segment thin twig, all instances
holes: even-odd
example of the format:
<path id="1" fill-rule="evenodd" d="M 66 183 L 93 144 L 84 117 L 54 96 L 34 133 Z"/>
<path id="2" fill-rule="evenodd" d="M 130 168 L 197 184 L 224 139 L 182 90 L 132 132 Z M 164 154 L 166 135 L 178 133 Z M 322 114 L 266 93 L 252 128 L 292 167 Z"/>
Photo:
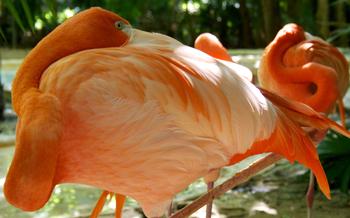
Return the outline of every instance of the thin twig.
<path id="1" fill-rule="evenodd" d="M 270 154 L 256 161 L 246 168 L 242 170 L 236 174 L 231 178 L 222 184 L 216 187 L 191 203 L 171 216 L 170 218 L 180 218 L 187 217 L 205 205 L 210 201 L 219 196 L 223 194 L 234 187 L 243 183 L 247 181 L 252 177 L 262 170 L 282 159 L 283 157 L 279 155 L 275 154 Z"/>

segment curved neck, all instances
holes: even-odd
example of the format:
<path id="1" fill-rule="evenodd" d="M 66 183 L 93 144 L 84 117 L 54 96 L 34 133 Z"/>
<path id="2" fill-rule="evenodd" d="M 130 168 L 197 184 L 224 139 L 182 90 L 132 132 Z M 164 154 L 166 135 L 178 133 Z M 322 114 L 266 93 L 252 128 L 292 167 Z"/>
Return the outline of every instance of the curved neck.
<path id="1" fill-rule="evenodd" d="M 296 66 L 286 66 L 283 60 L 288 50 L 302 41 L 305 40 L 305 35 L 302 29 L 293 27 L 290 29 L 282 30 L 275 39 L 274 42 L 269 45 L 269 49 L 265 57 L 268 71 L 273 79 L 277 82 L 278 86 L 277 91 L 283 95 L 302 102 L 321 112 L 329 112 L 339 95 L 336 72 L 331 68 L 313 61 L 304 60 L 307 62 Z M 299 57 L 304 53 L 297 53 L 293 48 L 289 51 L 294 55 L 300 55 L 296 58 L 303 58 Z"/>
<path id="2" fill-rule="evenodd" d="M 296 26 L 291 26 L 290 28 L 286 27 L 280 31 L 273 42 L 269 45 L 267 50 L 268 56 L 266 56 L 267 60 L 266 61 L 268 64 L 268 68 L 272 77 L 276 80 L 280 82 L 290 82 L 295 80 L 299 82 L 301 78 L 305 78 L 297 74 L 302 71 L 295 69 L 299 67 L 286 67 L 283 62 L 283 58 L 288 49 L 293 46 L 306 39 L 305 38 L 304 31 L 300 27 Z M 283 75 L 280 73 L 283 72 Z"/>
<path id="3" fill-rule="evenodd" d="M 12 101 L 14 110 L 19 114 L 20 112 L 20 103 L 22 98 L 26 91 L 30 90 L 32 88 L 38 88 L 39 86 L 41 77 L 46 68 L 59 59 L 63 57 L 73 53 L 79 51 L 79 48 L 73 48 L 75 47 L 68 48 L 60 43 L 55 43 L 51 44 L 49 39 L 44 39 L 32 50 L 24 60 L 17 72 L 14 80 L 12 86 Z"/>
<path id="4" fill-rule="evenodd" d="M 116 20 L 122 21 L 128 25 L 127 21 L 112 13 L 99 8 L 92 8 L 82 12 L 69 19 L 55 29 L 39 42 L 35 48 L 27 56 L 17 72 L 12 87 L 12 102 L 14 110 L 20 115 L 20 107 L 24 94 L 33 88 L 38 90 L 41 77 L 45 70 L 54 62 L 64 57 L 76 52 L 88 49 L 108 47 L 116 47 L 125 44 L 129 39 L 127 35 L 120 31 L 118 32 L 114 25 Z"/>

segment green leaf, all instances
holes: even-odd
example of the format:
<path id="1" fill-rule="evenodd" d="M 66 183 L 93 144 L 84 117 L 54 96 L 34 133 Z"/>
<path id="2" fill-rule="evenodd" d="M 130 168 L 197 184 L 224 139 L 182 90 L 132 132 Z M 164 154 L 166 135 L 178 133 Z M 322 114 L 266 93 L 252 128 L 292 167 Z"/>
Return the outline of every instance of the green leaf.
<path id="1" fill-rule="evenodd" d="M 6 44 L 7 44 L 7 41 L 4 33 L 1 27 L 0 28 L 0 35 L 2 39 L 3 39 Z"/>
<path id="2" fill-rule="evenodd" d="M 318 147 L 318 151 L 319 155 L 322 160 L 339 156 L 349 156 L 350 158 L 350 139 L 340 135 L 333 132 L 331 132 L 327 135 L 326 139 L 321 142 Z"/>
<path id="3" fill-rule="evenodd" d="M 350 160 L 349 160 L 346 168 L 343 172 L 343 176 L 341 178 L 340 190 L 345 193 L 347 193 L 348 187 L 349 187 L 350 177 Z"/>
<path id="4" fill-rule="evenodd" d="M 347 161 L 346 159 L 338 159 L 338 160 L 326 163 L 325 165 L 324 163 L 325 172 L 326 170 L 327 177 L 330 181 L 334 180 L 337 181 L 337 178 L 341 176 L 344 170 L 346 169 L 347 165 L 344 165 L 348 162 Z"/>
<path id="5" fill-rule="evenodd" d="M 349 190 L 350 176 L 350 139 L 347 138 L 331 131 L 327 135 L 325 139 L 319 144 L 318 149 L 319 155 L 323 166 L 325 170 L 330 184 L 332 184 L 332 189 L 339 189 L 343 192 L 347 192 Z M 347 126 L 348 126 L 350 119 L 346 119 Z"/>
<path id="6" fill-rule="evenodd" d="M 57 12 L 55 7 L 56 3 L 56 0 L 45 0 L 45 2 L 52 14 L 55 19 L 57 18 Z"/>
<path id="7" fill-rule="evenodd" d="M 14 4 L 15 3 L 10 0 L 5 0 L 4 3 L 5 7 L 7 7 L 14 18 L 18 25 L 21 29 L 24 33 L 25 32 L 25 28 L 20 17 L 18 12 L 14 5 Z"/>
<path id="8" fill-rule="evenodd" d="M 34 25 L 33 16 L 32 16 L 30 8 L 29 8 L 27 0 L 22 0 L 20 1 L 22 6 L 25 13 L 26 18 L 30 27 L 32 32 L 34 33 L 35 30 Z"/>
<path id="9" fill-rule="evenodd" d="M 350 26 L 348 23 L 347 25 L 349 26 L 339 29 L 338 29 L 332 32 L 331 36 L 325 41 L 330 42 L 331 42 L 344 35 L 349 35 L 350 33 Z"/>

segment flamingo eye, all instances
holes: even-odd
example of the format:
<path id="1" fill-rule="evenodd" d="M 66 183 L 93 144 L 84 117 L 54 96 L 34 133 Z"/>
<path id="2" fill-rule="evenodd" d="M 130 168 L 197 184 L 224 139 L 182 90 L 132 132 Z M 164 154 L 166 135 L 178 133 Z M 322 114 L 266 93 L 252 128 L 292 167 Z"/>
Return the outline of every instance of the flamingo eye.
<path id="1" fill-rule="evenodd" d="M 125 23 L 121 21 L 117 21 L 116 23 L 115 21 L 115 26 L 118 30 L 122 30 L 124 28 L 125 24 Z"/>

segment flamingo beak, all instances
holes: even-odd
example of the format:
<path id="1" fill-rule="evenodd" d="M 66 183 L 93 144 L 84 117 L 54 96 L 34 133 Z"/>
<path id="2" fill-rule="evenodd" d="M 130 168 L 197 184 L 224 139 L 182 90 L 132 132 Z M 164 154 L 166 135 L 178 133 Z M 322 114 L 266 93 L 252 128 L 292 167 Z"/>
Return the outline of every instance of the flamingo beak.
<path id="1" fill-rule="evenodd" d="M 132 42 L 134 35 L 135 34 L 134 31 L 133 27 L 129 24 L 126 24 L 123 28 L 123 32 L 128 36 L 129 40 L 126 41 L 123 45 L 123 46 L 127 44 L 128 43 Z"/>

